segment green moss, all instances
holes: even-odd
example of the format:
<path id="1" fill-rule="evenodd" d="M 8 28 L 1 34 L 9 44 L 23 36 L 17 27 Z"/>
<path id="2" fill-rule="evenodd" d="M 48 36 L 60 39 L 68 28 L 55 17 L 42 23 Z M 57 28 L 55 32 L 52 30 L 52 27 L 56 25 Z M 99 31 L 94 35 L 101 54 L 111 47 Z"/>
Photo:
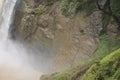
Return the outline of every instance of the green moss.
<path id="1" fill-rule="evenodd" d="M 101 60 L 100 62 L 93 65 L 86 73 L 83 77 L 82 80 L 120 80 L 118 78 L 120 77 L 119 73 L 120 75 L 119 66 L 118 67 L 120 60 L 120 49 L 119 49 L 113 52 L 109 55 Z"/>
<path id="2" fill-rule="evenodd" d="M 90 65 L 92 64 L 92 60 L 87 61 L 80 63 L 79 65 L 73 67 L 65 70 L 61 71 L 45 77 L 45 79 L 42 79 L 42 80 L 47 80 L 48 79 L 48 80 L 76 80 L 76 79 L 80 79 L 82 75 L 82 77 L 86 70 L 90 67 Z M 46 78 L 48 78 L 46 79 Z"/>
<path id="3" fill-rule="evenodd" d="M 47 5 L 50 5 L 56 2 L 57 1 L 59 0 L 47 0 Z"/>
<path id="4" fill-rule="evenodd" d="M 62 0 L 61 4 L 61 8 L 63 15 L 68 16 L 72 15 L 79 11 L 84 10 L 86 13 L 86 15 L 89 15 L 93 13 L 97 7 L 96 6 L 96 0 Z M 101 0 L 97 0 L 99 1 Z"/>
<path id="5" fill-rule="evenodd" d="M 56 79 L 54 80 L 71 80 L 70 77 L 71 76 L 62 75 L 57 76 L 53 77 Z"/>
<path id="6" fill-rule="evenodd" d="M 62 14 L 66 16 L 70 16 L 74 14 L 75 14 L 75 13 L 78 9 L 79 8 L 80 8 L 82 1 L 83 0 L 62 0 L 61 4 L 61 8 Z"/>
<path id="7" fill-rule="evenodd" d="M 117 70 L 119 71 L 116 71 L 112 78 L 112 79 L 117 80 L 119 80 L 120 78 L 120 69 Z"/>
<path id="8" fill-rule="evenodd" d="M 101 59 L 106 56 L 108 55 L 115 50 L 118 50 L 116 49 L 120 48 L 120 41 L 118 39 L 112 40 L 108 37 L 110 36 L 103 34 L 105 35 L 101 35 L 100 38 L 100 44 L 99 42 L 98 47 L 96 51 L 97 52 L 95 52 L 93 57 L 96 59 Z"/>
<path id="9" fill-rule="evenodd" d="M 55 74 L 53 76 L 53 74 L 48 77 L 48 79 L 55 80 L 119 80 L 120 78 L 120 67 L 119 69 L 120 65 L 120 49 L 117 50 L 113 52 L 109 55 L 104 58 L 99 62 L 94 63 L 87 71 L 85 74 L 84 73 L 82 70 L 87 66 L 91 66 L 89 65 L 87 65 L 88 63 L 83 66 L 81 67 L 80 65 L 75 67 L 71 69 L 66 70 Z M 84 74 L 84 76 L 82 75 Z"/>

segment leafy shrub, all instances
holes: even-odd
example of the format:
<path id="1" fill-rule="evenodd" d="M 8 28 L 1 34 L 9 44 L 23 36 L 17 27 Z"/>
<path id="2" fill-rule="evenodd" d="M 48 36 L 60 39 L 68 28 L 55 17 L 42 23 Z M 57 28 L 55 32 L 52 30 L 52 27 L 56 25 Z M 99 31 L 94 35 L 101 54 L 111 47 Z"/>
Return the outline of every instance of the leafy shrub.
<path id="1" fill-rule="evenodd" d="M 39 16 L 45 12 L 44 9 L 45 9 L 45 5 L 44 4 L 40 4 L 32 13 L 33 16 Z"/>

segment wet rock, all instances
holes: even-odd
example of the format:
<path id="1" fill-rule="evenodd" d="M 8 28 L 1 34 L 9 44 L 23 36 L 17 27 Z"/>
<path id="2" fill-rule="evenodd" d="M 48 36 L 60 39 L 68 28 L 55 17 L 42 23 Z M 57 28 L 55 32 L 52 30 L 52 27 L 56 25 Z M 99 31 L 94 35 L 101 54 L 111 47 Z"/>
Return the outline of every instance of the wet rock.
<path id="1" fill-rule="evenodd" d="M 43 14 L 36 16 L 32 14 L 32 15 L 27 12 L 23 14 L 20 18 L 21 19 L 19 23 L 20 24 L 16 23 L 17 26 L 15 30 L 16 31 L 14 34 L 18 33 L 17 34 L 21 35 L 21 39 L 28 41 L 29 40 L 31 45 L 32 43 L 36 44 L 38 47 L 39 50 L 42 43 L 43 45 L 41 46 L 43 46 L 50 49 L 51 50 L 47 53 L 45 54 L 52 55 L 52 57 L 49 57 L 52 62 L 52 68 L 54 68 L 54 70 L 59 70 L 67 68 L 72 66 L 75 64 L 79 63 L 79 62 L 90 58 L 96 49 L 99 41 L 99 34 L 101 30 L 102 27 L 101 26 L 100 20 L 101 14 L 98 12 L 92 14 L 91 17 L 84 17 L 84 12 L 81 12 L 75 15 L 74 17 L 70 18 L 64 16 L 61 11 L 60 4 L 61 3 L 57 2 L 51 6 L 46 6 L 47 10 L 46 10 L 45 14 Z M 32 9 L 30 6 L 32 5 L 27 5 L 28 4 L 27 1 L 25 0 L 26 2 L 25 2 L 27 6 L 27 9 Z M 16 16 L 18 15 L 16 12 Z M 17 37 L 17 36 L 18 35 L 14 36 Z M 41 1 L 43 0 L 39 0 Z M 17 19 L 16 17 L 15 19 Z M 34 9 L 33 10 L 34 12 Z M 52 53 L 49 53 L 50 52 Z"/>

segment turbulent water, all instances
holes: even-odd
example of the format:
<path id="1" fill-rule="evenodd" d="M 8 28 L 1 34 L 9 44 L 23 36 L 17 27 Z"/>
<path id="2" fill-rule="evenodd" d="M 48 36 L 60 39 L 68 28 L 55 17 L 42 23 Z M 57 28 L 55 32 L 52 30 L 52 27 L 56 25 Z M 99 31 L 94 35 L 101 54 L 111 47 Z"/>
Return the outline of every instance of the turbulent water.
<path id="1" fill-rule="evenodd" d="M 10 24 L 11 23 L 13 10 L 16 2 L 16 0 L 0 0 L 0 80 L 39 80 L 41 74 L 42 73 L 38 72 L 31 67 L 27 62 L 28 62 L 28 58 L 29 58 L 23 45 L 21 44 L 19 44 L 13 41 L 9 40 L 8 35 L 9 33 L 8 32 Z"/>

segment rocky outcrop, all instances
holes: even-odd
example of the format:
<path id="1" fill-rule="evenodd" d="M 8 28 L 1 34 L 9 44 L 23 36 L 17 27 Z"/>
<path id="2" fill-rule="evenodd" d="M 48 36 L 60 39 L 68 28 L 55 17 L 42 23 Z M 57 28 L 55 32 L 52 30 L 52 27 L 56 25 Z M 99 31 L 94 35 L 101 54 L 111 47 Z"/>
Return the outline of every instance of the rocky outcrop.
<path id="1" fill-rule="evenodd" d="M 92 80 L 97 79 L 95 80 L 110 79 L 119 79 L 119 54 L 120 50 L 116 50 L 117 49 L 120 48 L 120 45 L 118 33 L 119 33 L 118 28 L 118 24 L 116 24 L 116 21 L 108 16 L 103 14 L 104 12 L 99 11 L 95 11 L 88 16 L 85 16 L 85 11 L 81 10 L 79 10 L 76 14 L 75 12 L 76 10 L 75 3 L 67 2 L 63 5 L 62 6 L 60 1 L 52 0 L 54 1 L 50 0 L 50 3 L 47 3 L 47 0 L 22 0 L 16 4 L 14 15 L 15 15 L 13 23 L 11 26 L 10 30 L 12 34 L 11 38 L 16 40 L 25 42 L 31 52 L 34 48 L 33 54 L 35 54 L 36 63 L 43 63 L 39 65 L 41 66 L 36 65 L 40 68 L 49 71 L 53 70 L 51 71 L 55 74 L 47 75 L 43 75 L 40 80 Z M 62 9 L 63 7 L 66 13 L 68 13 L 68 15 L 63 14 Z M 69 3 L 71 4 L 67 6 L 67 8 L 64 8 Z M 61 70 L 66 69 L 67 67 L 67 70 L 63 71 L 59 71 Z M 102 61 L 101 59 L 104 57 L 105 57 Z M 56 73 L 54 73 L 54 69 L 55 71 Z M 108 55 L 107 57 L 104 56 Z M 117 51 L 113 52 L 115 50 Z M 111 53 L 110 55 L 108 54 Z M 40 67 L 43 66 L 42 68 Z"/>
<path id="2" fill-rule="evenodd" d="M 55 70 L 59 70 L 71 67 L 76 64 L 82 61 L 90 58 L 96 49 L 99 42 L 99 35 L 102 28 L 101 17 L 101 12 L 98 11 L 94 13 L 89 17 L 84 17 L 85 13 L 82 11 L 71 17 L 67 17 L 63 15 L 62 16 L 61 7 L 59 1 L 55 3 L 52 5 L 47 5 L 41 4 L 39 7 L 35 8 L 33 7 L 34 3 L 32 0 L 23 0 L 16 9 L 14 23 L 13 22 L 14 28 L 12 32 L 14 37 L 14 38 L 25 41 L 32 45 L 37 46 L 38 49 L 44 48 L 44 51 L 46 51 L 46 48 L 48 52 L 45 54 L 48 54 L 50 56 L 52 63 L 52 65 Z M 37 11 L 41 14 L 36 15 Z M 43 11 L 42 13 L 39 11 Z M 19 38 L 18 36 L 19 34 Z M 49 47 L 49 51 L 48 49 Z"/>

